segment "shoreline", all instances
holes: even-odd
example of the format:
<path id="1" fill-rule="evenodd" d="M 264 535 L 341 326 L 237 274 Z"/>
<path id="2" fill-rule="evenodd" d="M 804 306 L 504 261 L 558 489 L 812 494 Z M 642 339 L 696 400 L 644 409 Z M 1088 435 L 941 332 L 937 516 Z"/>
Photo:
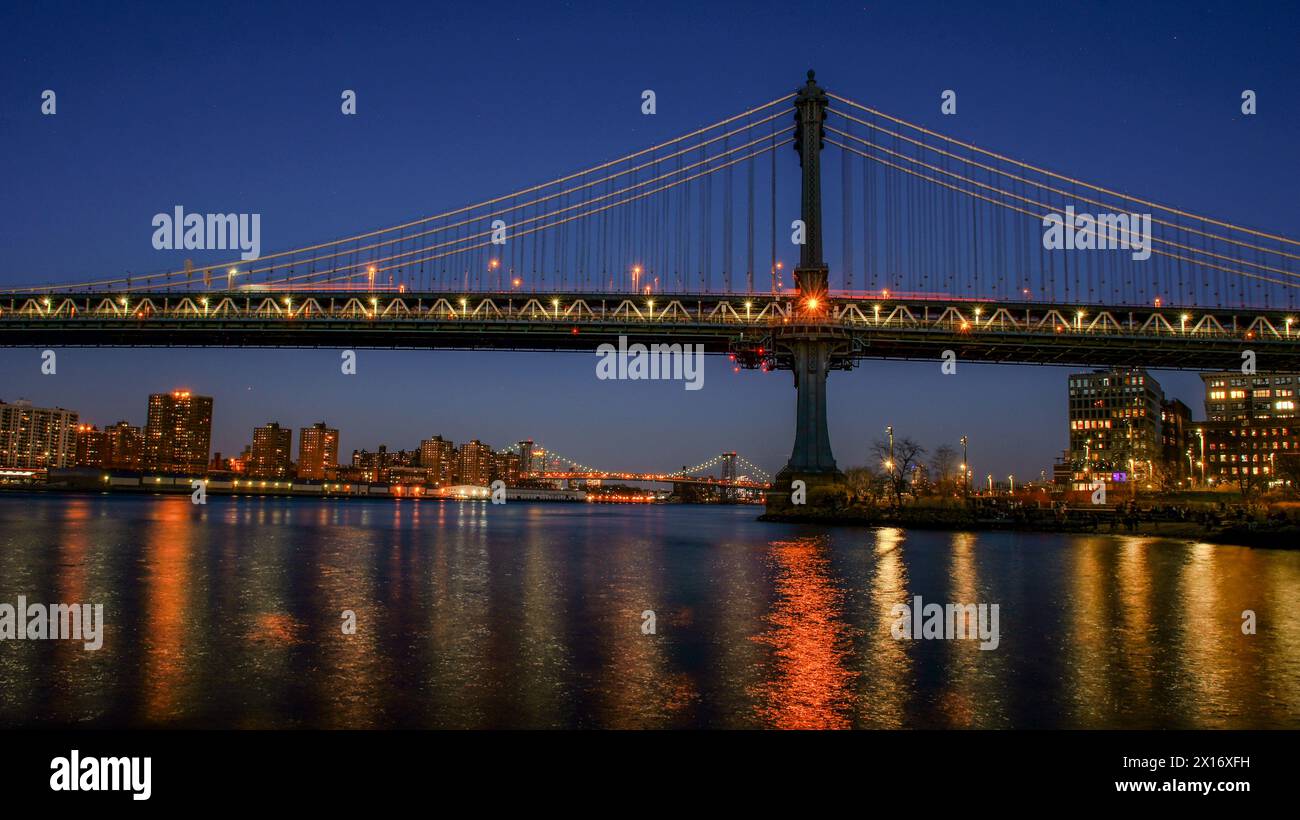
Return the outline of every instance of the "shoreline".
<path id="1" fill-rule="evenodd" d="M 998 531 L 1066 535 L 1138 536 L 1191 541 L 1227 546 L 1267 549 L 1290 550 L 1300 549 L 1300 526 L 1290 524 L 1281 526 L 1234 524 L 1207 529 L 1202 524 L 1192 521 L 1140 521 L 1132 531 L 1121 526 L 1112 528 L 1099 522 L 1067 522 L 1063 524 L 1021 521 L 1010 519 L 982 519 L 970 516 L 887 514 L 873 515 L 811 511 L 806 513 L 763 513 L 758 520 L 767 522 L 835 526 L 896 527 L 904 529 L 963 532 L 993 532 Z"/>
<path id="2" fill-rule="evenodd" d="M 284 488 L 259 491 L 209 486 L 206 490 L 206 496 L 220 498 L 336 500 L 439 501 L 490 503 L 490 497 L 463 497 L 431 493 L 345 492 L 341 491 L 315 492 Z M 30 495 L 69 496 L 131 496 L 187 497 L 193 494 L 189 485 L 176 484 L 165 485 L 117 486 L 107 489 L 100 487 L 51 487 L 36 485 L 0 485 L 0 497 Z M 762 507 L 757 503 L 732 503 L 672 501 L 642 501 L 610 500 L 589 494 L 585 499 L 572 496 L 510 498 L 507 503 L 536 503 L 570 505 L 675 506 Z M 534 496 L 534 488 L 507 488 L 507 492 L 516 492 Z"/>
<path id="3" fill-rule="evenodd" d="M 1293 524 L 1282 525 L 1230 523 L 1209 529 L 1195 521 L 1140 520 L 1132 530 L 1100 520 L 1032 521 L 1007 518 L 979 518 L 957 510 L 905 510 L 900 513 L 839 511 L 765 512 L 754 519 L 761 522 L 844 527 L 892 527 L 915 530 L 958 532 L 1017 532 L 1037 534 L 1135 536 L 1264 549 L 1289 550 L 1300 549 L 1300 526 Z M 223 488 L 207 492 L 214 497 L 256 499 L 464 501 L 488 503 L 487 498 L 464 498 L 434 495 L 408 495 L 298 492 L 287 488 L 259 492 L 233 491 Z M 0 497 L 31 495 L 71 496 L 187 496 L 191 494 L 189 487 L 175 485 L 102 488 L 54 487 L 10 485 L 0 487 Z M 648 502 L 623 502 L 594 499 L 517 499 L 512 503 L 587 504 L 645 506 Z M 692 504 L 688 502 L 654 502 L 655 505 L 741 507 L 759 505 L 739 504 Z"/>

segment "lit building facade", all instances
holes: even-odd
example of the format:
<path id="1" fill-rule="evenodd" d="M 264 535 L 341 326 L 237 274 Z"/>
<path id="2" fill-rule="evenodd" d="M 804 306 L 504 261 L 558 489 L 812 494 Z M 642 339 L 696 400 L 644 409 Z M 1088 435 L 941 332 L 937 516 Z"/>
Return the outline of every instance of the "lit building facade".
<path id="1" fill-rule="evenodd" d="M 531 439 L 518 442 L 518 450 L 520 458 L 520 468 L 525 477 L 535 469 L 533 455 L 534 443 Z"/>
<path id="2" fill-rule="evenodd" d="M 419 464 L 426 472 L 426 481 L 436 487 L 444 487 L 453 485 L 456 472 L 456 450 L 453 443 L 438 435 L 420 442 Z"/>
<path id="3" fill-rule="evenodd" d="M 144 437 L 140 427 L 132 425 L 123 420 L 103 430 L 108 443 L 109 457 L 108 467 L 113 469 L 136 471 L 140 470 L 142 465 Z"/>
<path id="4" fill-rule="evenodd" d="M 0 401 L 0 467 L 36 469 L 70 467 L 76 462 L 78 432 L 78 413 L 61 408 L 36 408 L 27 401 L 20 400 L 12 404 Z"/>
<path id="5" fill-rule="evenodd" d="M 1293 481 L 1300 456 L 1300 425 L 1296 413 L 1296 391 L 1300 384 L 1300 373 L 1245 374 L 1235 371 L 1200 374 L 1205 386 L 1206 423 L 1193 432 L 1192 448 L 1202 463 L 1207 483 L 1234 483 L 1244 488 L 1261 488 L 1277 482 Z"/>
<path id="6" fill-rule="evenodd" d="M 1196 475 L 1191 440 L 1194 436 L 1191 409 L 1179 399 L 1170 399 L 1163 402 L 1161 408 L 1161 436 L 1162 484 L 1167 489 L 1190 486 Z"/>
<path id="7" fill-rule="evenodd" d="M 324 422 L 318 422 L 311 427 L 300 429 L 298 468 L 298 477 L 302 479 L 315 480 L 326 480 L 337 475 L 339 446 L 339 433 L 337 429 L 327 427 Z"/>
<path id="8" fill-rule="evenodd" d="M 510 451 L 502 451 L 493 454 L 491 480 L 501 480 L 509 487 L 518 487 L 524 477 L 522 469 L 522 458 L 519 453 Z"/>
<path id="9" fill-rule="evenodd" d="M 351 479 L 383 483 L 389 481 L 389 471 L 393 468 L 404 468 L 418 466 L 419 451 L 388 451 L 386 445 L 380 445 L 376 452 L 354 450 L 352 454 L 351 469 L 347 472 Z"/>
<path id="10" fill-rule="evenodd" d="M 291 428 L 282 427 L 275 421 L 254 429 L 251 450 L 251 455 L 246 474 L 253 479 L 282 479 L 290 476 L 291 469 L 291 444 L 292 432 Z"/>
<path id="11" fill-rule="evenodd" d="M 76 466 L 93 467 L 106 469 L 138 471 L 141 466 L 143 436 L 139 427 L 130 425 L 127 421 L 120 421 L 100 432 L 94 425 L 84 424 L 78 426 L 76 457 Z"/>
<path id="12" fill-rule="evenodd" d="M 173 391 L 172 393 L 152 394 L 149 399 L 148 415 L 144 436 L 143 469 L 165 473 L 198 475 L 204 473 L 208 461 L 211 435 L 213 401 L 211 397 L 193 395 L 188 391 Z"/>
<path id="13" fill-rule="evenodd" d="M 1143 369 L 1115 368 L 1070 375 L 1068 381 L 1069 446 L 1066 454 L 1072 490 L 1087 490 L 1096 482 L 1121 485 L 1156 486 L 1160 483 L 1164 457 L 1163 426 L 1164 393 L 1158 382 Z"/>
<path id="14" fill-rule="evenodd" d="M 465 444 L 459 449 L 458 458 L 458 467 L 456 475 L 456 483 L 462 485 L 487 486 L 491 480 L 493 453 L 491 447 L 475 439 Z"/>
<path id="15" fill-rule="evenodd" d="M 107 435 L 95 426 L 87 424 L 78 424 L 77 431 L 75 466 L 105 468 L 109 466 L 110 455 Z"/>

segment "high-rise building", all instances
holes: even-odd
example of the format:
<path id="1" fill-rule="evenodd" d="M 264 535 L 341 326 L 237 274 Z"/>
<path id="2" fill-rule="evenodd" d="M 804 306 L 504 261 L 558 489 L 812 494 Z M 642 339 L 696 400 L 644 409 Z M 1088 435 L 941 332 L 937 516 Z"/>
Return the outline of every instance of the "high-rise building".
<path id="1" fill-rule="evenodd" d="M 28 401 L 20 400 L 12 404 L 0 401 L 0 467 L 31 468 L 71 467 L 76 461 L 78 426 L 78 413 L 61 408 L 35 408 Z"/>
<path id="2" fill-rule="evenodd" d="M 502 451 L 493 454 L 491 478 L 494 481 L 498 479 L 504 481 L 507 486 L 512 487 L 520 486 L 520 482 L 523 477 L 521 466 L 522 460 L 519 453 L 510 451 Z"/>
<path id="3" fill-rule="evenodd" d="M 339 445 L 339 434 L 337 429 L 327 427 L 324 422 L 318 422 L 311 427 L 300 429 L 299 457 L 298 462 L 298 477 L 302 479 L 323 480 L 331 478 L 337 473 Z"/>
<path id="4" fill-rule="evenodd" d="M 211 433 L 213 401 L 211 397 L 197 396 L 188 391 L 173 391 L 172 393 L 152 394 L 149 399 L 148 416 L 145 431 L 143 467 L 146 470 L 178 474 L 203 474 L 208 461 Z"/>
<path id="5" fill-rule="evenodd" d="M 251 458 L 247 472 L 249 478 L 262 479 L 280 479 L 288 477 L 290 473 L 291 445 L 291 428 L 282 427 L 275 421 L 254 429 L 251 450 Z"/>
<path id="6" fill-rule="evenodd" d="M 438 435 L 421 441 L 419 459 L 420 466 L 425 470 L 427 482 L 438 487 L 449 486 L 453 483 L 456 472 L 456 451 L 453 443 Z"/>
<path id="7" fill-rule="evenodd" d="M 84 424 L 78 425 L 77 436 L 76 465 L 81 466 L 120 470 L 139 470 L 141 465 L 141 452 L 142 438 L 140 428 L 131 425 L 125 421 L 120 421 L 100 432 L 94 425 Z"/>
<path id="8" fill-rule="evenodd" d="M 480 486 L 486 486 L 490 483 L 492 467 L 492 449 L 487 445 L 475 439 L 463 445 L 459 450 L 456 482 L 460 484 Z"/>
<path id="9" fill-rule="evenodd" d="M 108 440 L 109 458 L 108 468 L 121 470 L 141 470 L 143 442 L 141 429 L 123 420 L 105 429 L 104 434 Z"/>
<path id="10" fill-rule="evenodd" d="M 1193 429 L 1190 444 L 1206 483 L 1233 482 L 1246 489 L 1283 481 L 1294 481 L 1300 472 L 1300 421 L 1296 413 L 1296 391 L 1300 386 L 1300 373 L 1251 374 L 1229 371 L 1201 374 L 1205 387 L 1206 423 Z"/>
<path id="11" fill-rule="evenodd" d="M 1143 369 L 1113 368 L 1068 376 L 1069 447 L 1066 456 L 1071 467 L 1072 489 L 1087 490 L 1096 481 L 1119 484 L 1154 484 L 1164 454 L 1162 440 L 1164 395 L 1159 383 Z"/>
<path id="12" fill-rule="evenodd" d="M 535 469 L 533 455 L 534 442 L 531 440 L 522 440 L 517 443 L 520 460 L 520 468 L 525 477 Z"/>
<path id="13" fill-rule="evenodd" d="M 77 430 L 75 465 L 79 467 L 90 467 L 105 468 L 110 465 L 110 450 L 107 435 L 95 426 L 88 424 L 78 424 Z"/>
<path id="14" fill-rule="evenodd" d="M 1163 463 L 1162 484 L 1168 489 L 1183 486 L 1190 479 L 1194 479 L 1194 459 L 1191 458 L 1190 439 L 1192 427 L 1192 416 L 1190 408 L 1179 399 L 1168 399 L 1161 404 L 1161 459 Z"/>

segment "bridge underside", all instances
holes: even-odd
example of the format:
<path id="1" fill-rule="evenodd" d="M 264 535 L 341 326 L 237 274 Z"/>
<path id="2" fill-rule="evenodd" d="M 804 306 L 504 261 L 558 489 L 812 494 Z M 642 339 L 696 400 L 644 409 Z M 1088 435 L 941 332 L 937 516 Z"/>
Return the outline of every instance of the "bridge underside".
<path id="1" fill-rule="evenodd" d="M 841 340 L 833 367 L 843 368 L 865 359 L 939 360 L 950 350 L 959 361 L 1074 366 L 1134 365 L 1154 368 L 1206 370 L 1239 368 L 1244 350 L 1254 350 L 1258 370 L 1300 370 L 1300 331 L 1288 310 L 1116 308 L 968 300 L 831 298 L 818 316 L 810 317 L 789 296 L 693 294 L 628 297 L 605 294 L 468 295 L 439 293 L 355 294 L 258 291 L 198 294 L 131 294 L 125 306 L 119 294 L 35 294 L 0 297 L 0 347 L 122 347 L 383 348 L 546 351 L 589 351 L 625 336 L 628 344 L 700 344 L 708 353 L 734 354 L 742 367 L 791 368 L 781 337 L 812 330 Z"/>

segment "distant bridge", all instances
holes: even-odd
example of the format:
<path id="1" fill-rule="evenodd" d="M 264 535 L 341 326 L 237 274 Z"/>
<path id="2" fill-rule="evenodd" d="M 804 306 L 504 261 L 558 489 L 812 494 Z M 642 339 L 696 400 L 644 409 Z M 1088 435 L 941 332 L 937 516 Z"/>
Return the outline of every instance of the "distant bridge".
<path id="1" fill-rule="evenodd" d="M 771 475 L 735 452 L 723 452 L 700 464 L 673 472 L 647 472 L 606 470 L 586 466 L 539 446 L 535 457 L 540 461 L 538 468 L 526 471 L 527 477 L 548 480 L 588 480 L 678 484 L 727 489 L 737 488 L 742 489 L 765 490 L 771 486 Z M 518 452 L 518 445 L 511 445 L 506 451 Z M 718 475 L 705 474 L 716 467 Z"/>

